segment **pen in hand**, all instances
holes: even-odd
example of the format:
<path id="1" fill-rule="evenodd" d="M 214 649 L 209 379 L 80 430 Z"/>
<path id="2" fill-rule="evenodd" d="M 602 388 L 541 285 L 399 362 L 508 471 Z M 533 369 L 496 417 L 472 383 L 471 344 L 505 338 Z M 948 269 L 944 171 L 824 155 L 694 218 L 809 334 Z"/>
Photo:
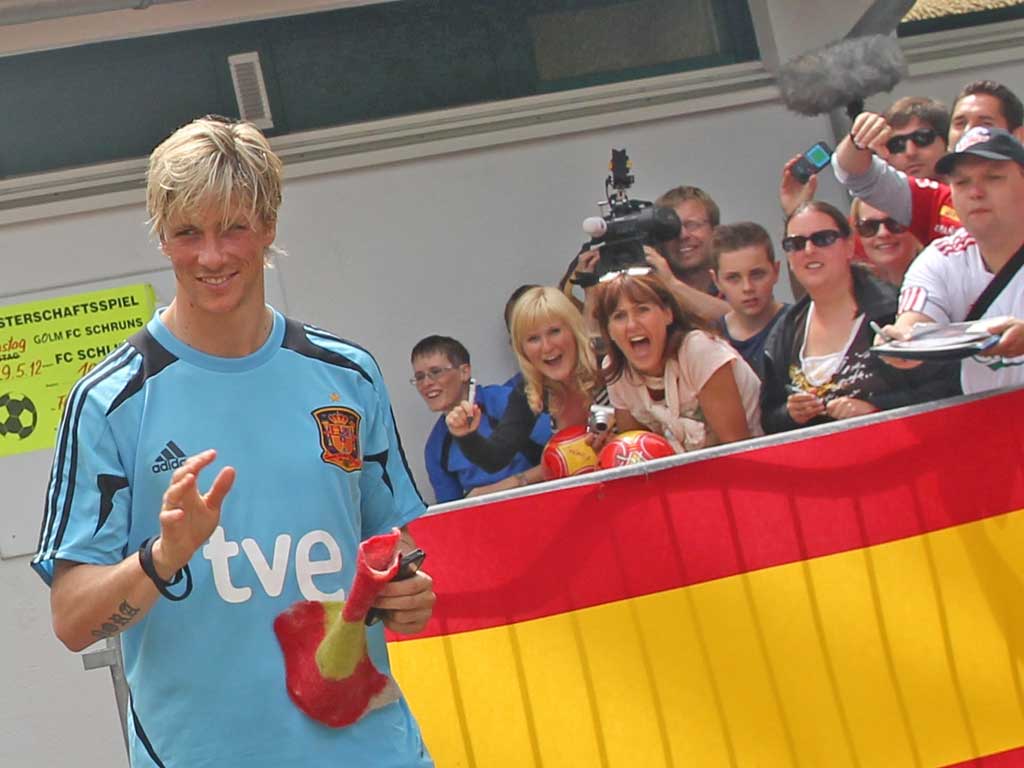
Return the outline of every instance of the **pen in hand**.
<path id="1" fill-rule="evenodd" d="M 879 336 L 886 342 L 891 342 L 896 340 L 884 331 L 875 321 L 871 320 L 869 323 L 870 328 Z"/>

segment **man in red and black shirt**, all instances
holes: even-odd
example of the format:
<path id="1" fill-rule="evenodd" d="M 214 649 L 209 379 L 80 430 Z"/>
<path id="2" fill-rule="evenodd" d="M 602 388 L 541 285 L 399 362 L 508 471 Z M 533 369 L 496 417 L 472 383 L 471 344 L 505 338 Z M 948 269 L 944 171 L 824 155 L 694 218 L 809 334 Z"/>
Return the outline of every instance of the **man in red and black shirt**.
<path id="1" fill-rule="evenodd" d="M 889 214 L 894 219 L 908 228 L 925 245 L 937 238 L 951 235 L 960 225 L 960 220 L 953 205 L 948 186 L 933 179 L 908 176 L 888 162 L 892 154 L 887 145 L 895 138 L 893 128 L 882 115 L 866 112 L 857 116 L 850 134 L 838 146 L 832 161 L 836 177 L 852 195 Z M 966 129 L 980 125 L 1002 128 L 1023 137 L 1024 107 L 1014 93 L 1003 85 L 990 81 L 978 81 L 965 86 L 954 103 L 950 118 L 949 143 L 953 146 Z"/>
<path id="2" fill-rule="evenodd" d="M 909 177 L 933 179 L 941 182 L 942 178 L 935 170 L 935 164 L 946 152 L 950 121 L 950 110 L 944 103 L 925 97 L 910 96 L 898 99 L 882 114 L 892 130 L 892 137 L 886 142 L 887 160 L 889 164 Z"/>

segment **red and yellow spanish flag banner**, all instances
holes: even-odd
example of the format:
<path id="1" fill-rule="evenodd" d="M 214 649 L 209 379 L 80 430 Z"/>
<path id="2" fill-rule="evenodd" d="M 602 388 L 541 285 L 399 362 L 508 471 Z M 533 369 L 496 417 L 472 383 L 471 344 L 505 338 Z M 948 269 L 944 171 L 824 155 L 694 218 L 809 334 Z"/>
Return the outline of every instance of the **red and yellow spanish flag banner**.
<path id="1" fill-rule="evenodd" d="M 842 430 L 698 459 L 694 456 L 662 460 L 659 471 L 565 487 L 425 517 L 411 527 L 438 587 L 436 614 L 423 635 L 391 643 L 393 666 L 440 768 L 735 766 L 989 767 L 1024 765 L 1024 391 L 981 398 Z"/>

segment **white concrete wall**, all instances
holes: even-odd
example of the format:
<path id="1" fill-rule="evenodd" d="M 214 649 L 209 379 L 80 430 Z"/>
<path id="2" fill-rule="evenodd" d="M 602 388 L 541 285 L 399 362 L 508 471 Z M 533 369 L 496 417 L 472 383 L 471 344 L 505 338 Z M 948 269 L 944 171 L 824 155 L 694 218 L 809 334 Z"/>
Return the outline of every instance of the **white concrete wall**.
<path id="1" fill-rule="evenodd" d="M 68 651 L 57 641 L 49 627 L 48 592 L 28 566 L 28 558 L 0 560 L 0 602 L 5 618 L 0 644 L 0 766 L 7 768 L 40 768 L 54 766 L 74 766 L 82 768 L 113 768 L 127 765 L 110 675 L 106 670 L 84 671 L 81 659 Z"/>
<path id="2" fill-rule="evenodd" d="M 551 282 L 559 276 L 581 240 L 579 221 L 595 212 L 594 203 L 601 195 L 610 147 L 628 147 L 638 180 L 634 196 L 650 199 L 678 182 L 703 186 L 720 202 L 725 220 L 755 219 L 780 236 L 781 226 L 775 192 L 783 160 L 829 133 L 827 120 L 792 117 L 778 103 L 761 105 L 565 136 L 288 182 L 277 241 L 290 252 L 279 268 L 291 313 L 360 342 L 375 352 L 388 382 L 410 461 L 425 493 L 421 448 L 432 418 L 407 382 L 409 347 L 427 333 L 447 333 L 461 338 L 471 350 L 480 381 L 501 380 L 513 371 L 500 315 L 507 294 L 521 282 Z M 8 617 L 0 646 L 0 767 L 13 768 L 66 765 L 95 768 L 125 764 L 109 677 L 104 671 L 84 673 L 79 659 L 64 650 L 51 636 L 46 589 L 30 571 L 27 557 L 0 561 L 0 602 Z M 4 268 L 0 276 L 0 298 L 62 284 L 99 280 L 160 267 L 160 257 L 146 237 L 141 204 L 0 228 Z M 900 86 L 897 95 L 916 93 L 950 99 L 962 82 L 982 76 L 995 77 L 1024 93 L 1024 65 L 1017 63 L 963 70 L 952 61 L 945 72 L 912 78 Z M 36 515 L 38 509 L 1 509 L 0 524 L 14 515 Z M 843 198 L 828 178 L 821 195 L 839 203 Z"/>
<path id="3" fill-rule="evenodd" d="M 769 70 L 774 71 L 779 65 L 796 56 L 844 37 L 875 0 L 847 0 L 841 3 L 798 0 L 791 2 L 780 0 L 748 0 L 763 61 Z"/>

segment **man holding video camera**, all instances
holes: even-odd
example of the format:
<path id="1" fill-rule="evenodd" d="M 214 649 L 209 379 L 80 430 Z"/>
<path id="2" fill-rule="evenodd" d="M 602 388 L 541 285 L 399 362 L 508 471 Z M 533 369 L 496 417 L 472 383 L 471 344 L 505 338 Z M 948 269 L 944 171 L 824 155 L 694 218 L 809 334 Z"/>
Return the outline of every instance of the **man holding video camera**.
<path id="1" fill-rule="evenodd" d="M 583 230 L 592 236 L 570 266 L 571 282 L 588 289 L 606 274 L 632 269 L 652 269 L 672 292 L 682 308 L 709 321 L 716 321 L 730 311 L 729 305 L 719 297 L 717 287 L 711 277 L 708 241 L 719 222 L 719 208 L 707 193 L 697 187 L 681 186 L 664 193 L 653 203 L 629 199 L 628 192 L 635 180 L 626 150 L 613 149 L 610 166 L 611 174 L 605 181 L 607 203 L 600 203 L 604 216 L 587 218 L 583 223 Z M 589 308 L 583 315 L 590 318 Z"/>
<path id="2" fill-rule="evenodd" d="M 683 307 L 706 319 L 714 321 L 722 317 L 730 311 L 730 307 L 722 298 L 712 277 L 709 244 L 714 228 L 720 224 L 720 209 L 708 193 L 698 187 L 684 185 L 668 190 L 655 200 L 655 205 L 673 209 L 679 217 L 681 226 L 678 237 L 659 244 L 656 250 L 651 249 L 646 254 L 648 262 L 657 274 L 670 289 Z"/>

